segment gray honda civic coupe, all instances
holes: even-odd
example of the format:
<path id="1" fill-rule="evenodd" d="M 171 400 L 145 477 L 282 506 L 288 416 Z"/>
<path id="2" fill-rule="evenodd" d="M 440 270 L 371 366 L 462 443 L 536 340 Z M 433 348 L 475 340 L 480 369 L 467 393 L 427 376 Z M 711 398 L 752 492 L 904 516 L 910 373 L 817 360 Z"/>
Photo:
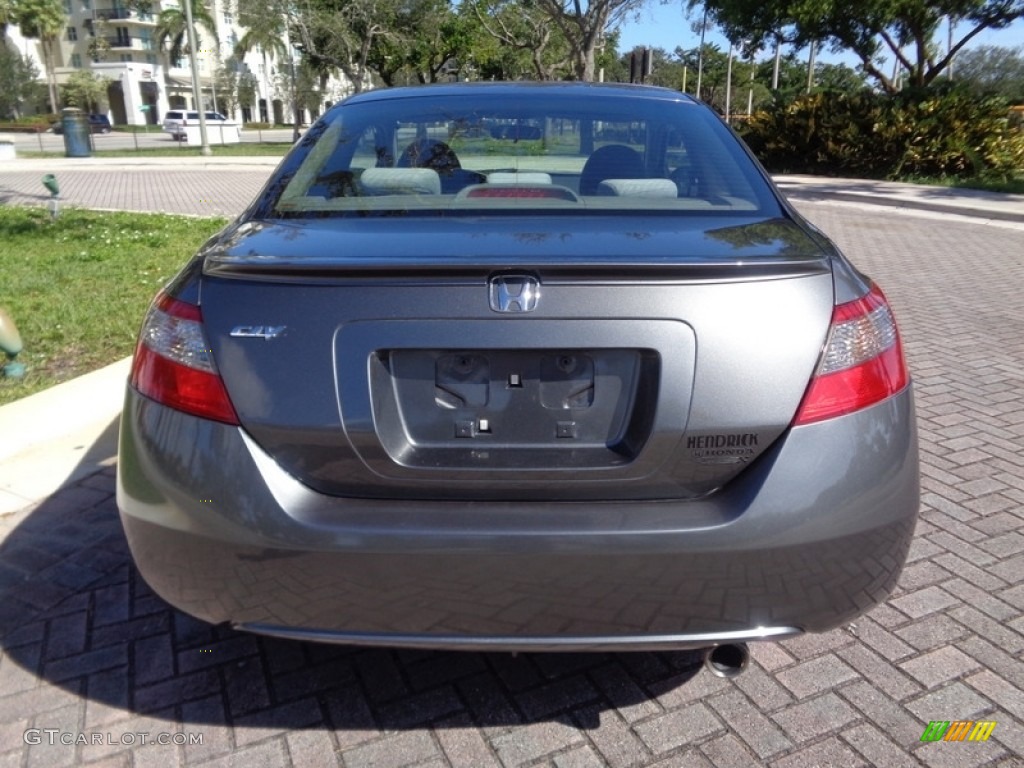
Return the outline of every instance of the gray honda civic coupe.
<path id="1" fill-rule="evenodd" d="M 743 144 L 709 107 L 673 90 L 627 85 L 490 83 L 381 90 L 353 96 L 321 116 L 282 162 L 252 205 L 202 249 L 157 296 L 142 323 L 121 422 L 117 501 L 134 560 L 148 584 L 174 607 L 206 621 L 284 638 L 386 646 L 537 651 L 729 648 L 839 627 L 888 598 L 905 562 L 919 506 L 919 472 L 912 389 L 894 316 L 882 291 L 787 203 Z M 720 657 L 721 666 L 745 663 L 745 652 Z"/>

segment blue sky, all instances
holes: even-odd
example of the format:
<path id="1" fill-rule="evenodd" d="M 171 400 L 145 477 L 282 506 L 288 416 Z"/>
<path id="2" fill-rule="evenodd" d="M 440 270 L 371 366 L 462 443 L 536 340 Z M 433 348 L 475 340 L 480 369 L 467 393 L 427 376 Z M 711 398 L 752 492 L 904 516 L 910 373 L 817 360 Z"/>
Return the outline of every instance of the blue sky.
<path id="1" fill-rule="evenodd" d="M 637 46 L 661 47 L 671 52 L 678 46 L 692 48 L 697 46 L 699 39 L 690 28 L 691 20 L 685 17 L 685 3 L 678 0 L 669 4 L 663 4 L 657 0 L 649 0 L 647 6 L 642 10 L 638 21 L 625 24 L 621 30 L 619 51 L 627 51 Z M 969 47 L 980 45 L 995 45 L 1009 47 L 1024 47 L 1024 21 L 1019 21 L 1005 30 L 986 30 L 971 40 Z M 820 60 L 855 65 L 855 57 L 823 53 Z M 707 41 L 716 44 L 725 50 L 728 44 L 721 35 L 709 31 Z M 958 28 L 957 40 L 969 31 L 965 24 Z M 762 52 L 758 58 L 770 58 L 771 52 Z M 694 20 L 700 9 L 694 9 Z"/>

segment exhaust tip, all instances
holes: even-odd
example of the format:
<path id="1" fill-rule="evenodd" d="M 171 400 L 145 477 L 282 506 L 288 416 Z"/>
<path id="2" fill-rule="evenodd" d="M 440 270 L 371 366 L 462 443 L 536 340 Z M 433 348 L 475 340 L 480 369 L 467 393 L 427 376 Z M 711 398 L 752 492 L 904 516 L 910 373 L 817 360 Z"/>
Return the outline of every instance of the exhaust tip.
<path id="1" fill-rule="evenodd" d="M 746 643 L 735 643 L 715 646 L 705 651 L 704 658 L 704 666 L 715 676 L 730 679 L 736 677 L 746 670 L 749 664 L 749 650 Z"/>

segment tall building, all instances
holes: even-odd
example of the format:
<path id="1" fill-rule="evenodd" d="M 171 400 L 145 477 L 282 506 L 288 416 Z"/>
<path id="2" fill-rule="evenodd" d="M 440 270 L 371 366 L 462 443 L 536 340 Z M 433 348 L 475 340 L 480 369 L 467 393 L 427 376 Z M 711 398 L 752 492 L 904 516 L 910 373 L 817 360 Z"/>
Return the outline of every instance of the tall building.
<path id="1" fill-rule="evenodd" d="M 153 0 L 149 10 L 139 10 L 139 4 L 128 4 L 121 0 L 63 0 L 68 21 L 53 55 L 57 84 L 63 84 L 74 71 L 86 70 L 110 79 L 107 97 L 110 119 L 114 124 L 158 125 L 169 108 L 195 108 L 190 65 L 187 54 L 179 61 L 170 61 L 168 50 L 159 48 L 156 30 L 160 12 L 169 8 L 181 9 L 179 0 Z M 290 91 L 291 65 L 287 60 L 279 61 L 256 48 L 238 62 L 233 51 L 246 30 L 236 23 L 233 0 L 207 0 L 207 6 L 216 24 L 217 40 L 200 23 L 196 24 L 199 77 L 206 109 L 219 111 L 238 121 L 290 122 L 292 118 Z M 233 68 L 239 80 L 249 80 L 250 99 L 241 99 L 234 109 L 218 102 L 212 85 L 220 67 Z M 317 95 L 318 107 L 303 112 L 303 122 L 314 119 L 321 111 L 353 91 L 342 76 L 331 79 Z M 45 72 L 41 47 L 37 40 L 22 38 L 16 25 L 8 28 L 9 44 L 34 58 L 41 72 Z"/>

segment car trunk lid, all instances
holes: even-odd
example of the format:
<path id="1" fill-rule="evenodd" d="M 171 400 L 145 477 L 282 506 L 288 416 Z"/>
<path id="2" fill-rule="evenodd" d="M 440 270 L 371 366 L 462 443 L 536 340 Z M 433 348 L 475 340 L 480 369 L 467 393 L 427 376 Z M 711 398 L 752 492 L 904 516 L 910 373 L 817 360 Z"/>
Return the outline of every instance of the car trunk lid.
<path id="1" fill-rule="evenodd" d="M 399 233 L 390 222 L 243 225 L 227 233 L 207 255 L 201 302 L 210 343 L 243 428 L 286 469 L 318 491 L 345 495 L 469 499 L 591 499 L 684 498 L 708 494 L 737 475 L 788 428 L 817 362 L 832 312 L 833 292 L 827 254 L 792 222 L 664 221 L 599 222 L 568 230 L 564 220 L 413 221 Z"/>

